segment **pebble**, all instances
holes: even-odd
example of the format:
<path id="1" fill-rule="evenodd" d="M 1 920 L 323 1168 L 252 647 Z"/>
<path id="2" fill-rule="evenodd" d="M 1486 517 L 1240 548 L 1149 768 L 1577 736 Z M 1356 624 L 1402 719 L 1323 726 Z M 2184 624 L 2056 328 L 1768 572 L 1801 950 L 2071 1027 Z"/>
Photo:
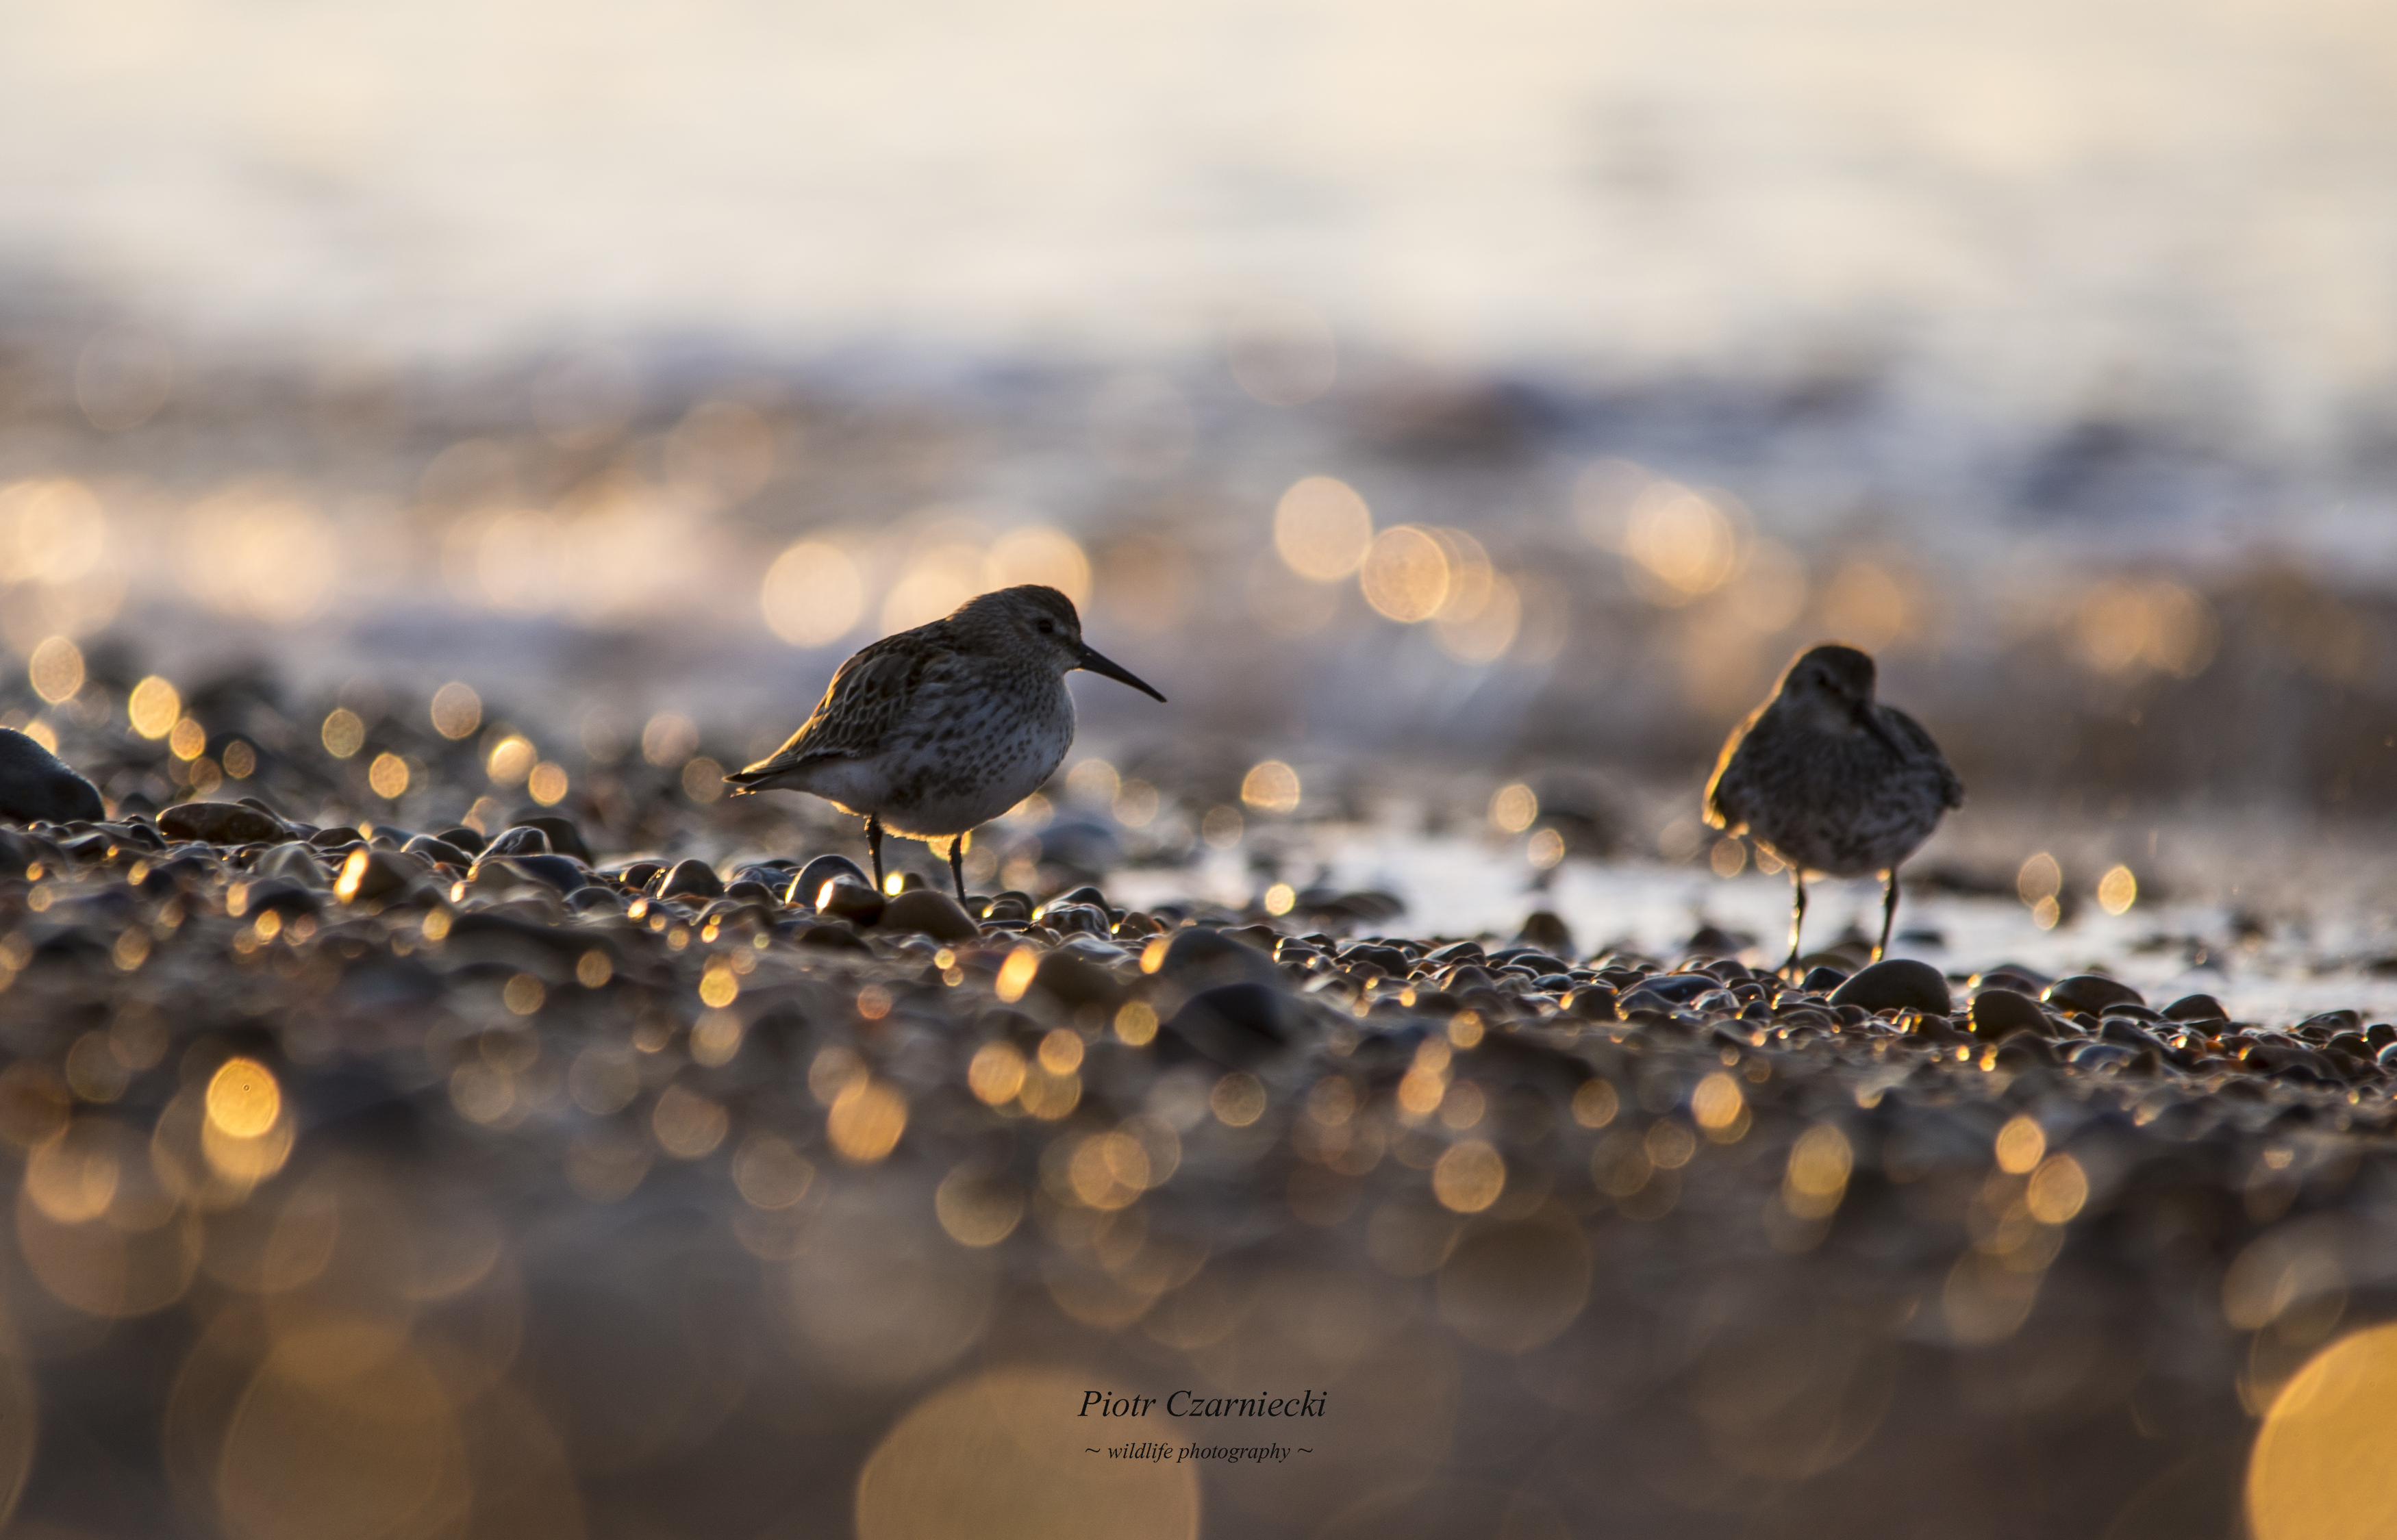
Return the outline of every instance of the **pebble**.
<path id="1" fill-rule="evenodd" d="M 0 728 L 0 818 L 23 823 L 79 820 L 97 821 L 107 815 L 98 788 L 31 737 L 16 730 Z"/>
<path id="2" fill-rule="evenodd" d="M 545 831 L 537 827 L 518 825 L 506 829 L 492 838 L 480 853 L 486 857 L 499 857 L 552 853 L 552 846 Z"/>
<path id="3" fill-rule="evenodd" d="M 928 886 L 903 893 L 886 903 L 875 922 L 880 929 L 916 931 L 947 943 L 975 940 L 981 932 L 978 924 L 952 897 Z"/>
<path id="4" fill-rule="evenodd" d="M 588 866 L 595 864 L 594 854 L 570 819 L 550 813 L 527 813 L 516 816 L 514 827 L 538 829 L 547 837 L 549 850 L 556 853 L 570 857 Z"/>
<path id="5" fill-rule="evenodd" d="M 2123 1003 L 2144 1006 L 2144 999 L 2135 988 L 2107 975 L 2084 973 L 2059 979 L 2046 988 L 2042 998 L 2060 1009 L 2094 1015 L 2102 1015 L 2108 1006 Z"/>
<path id="6" fill-rule="evenodd" d="M 1260 984 L 1238 983 L 1205 988 L 1190 996 L 1167 1020 L 1162 1030 L 1195 1052 L 1227 1068 L 1252 1067 L 1285 1045 L 1294 1025 L 1296 1003 L 1281 990 Z"/>
<path id="7" fill-rule="evenodd" d="M 789 884 L 785 893 L 785 902 L 815 907 L 819 904 L 821 891 L 824 884 L 845 878 L 872 891 L 872 881 L 866 871 L 856 862 L 843 855 L 824 854 L 809 861 Z"/>
<path id="8" fill-rule="evenodd" d="M 287 838 L 291 831 L 282 821 L 261 810 L 240 803 L 218 802 L 184 802 L 168 807 L 155 816 L 159 829 L 172 839 L 230 845 L 271 842 Z"/>
<path id="9" fill-rule="evenodd" d="M 695 858 L 688 858 L 674 864 L 665 874 L 656 895 L 661 898 L 690 897 L 712 898 L 723 895 L 724 885 L 709 864 Z"/>
<path id="10" fill-rule="evenodd" d="M 1160 978 L 1186 996 L 1216 984 L 1246 983 L 1279 988 L 1282 982 L 1281 971 L 1270 957 L 1217 931 L 1196 926 L 1177 931 L 1170 941 L 1157 971 Z"/>
<path id="11" fill-rule="evenodd" d="M 889 901 L 865 882 L 840 877 L 826 883 L 819 893 L 819 910 L 825 917 L 843 919 L 860 926 L 871 926 L 879 921 Z"/>
<path id="12" fill-rule="evenodd" d="M 1975 1032 L 1981 1037 L 1998 1042 L 2015 1031 L 2027 1031 L 2042 1038 L 2056 1037 L 2056 1025 L 2033 998 L 2006 987 L 1989 987 L 1982 989 L 1972 1001 L 1969 1018 Z"/>
<path id="13" fill-rule="evenodd" d="M 1915 959 L 1887 958 L 1858 971 L 1829 996 L 1833 1006 L 1855 1005 L 1868 1011 L 1908 1009 L 1945 1017 L 1952 1008 L 1952 997 L 1946 978 L 1936 967 Z"/>

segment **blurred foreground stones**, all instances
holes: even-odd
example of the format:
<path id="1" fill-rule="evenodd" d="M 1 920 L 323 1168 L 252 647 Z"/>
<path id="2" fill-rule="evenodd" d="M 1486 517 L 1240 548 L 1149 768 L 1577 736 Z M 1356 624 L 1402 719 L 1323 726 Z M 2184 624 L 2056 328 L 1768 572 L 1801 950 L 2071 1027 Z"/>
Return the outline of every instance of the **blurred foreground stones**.
<path id="1" fill-rule="evenodd" d="M 1304 890 L 1277 916 L 1176 903 L 1134 911 L 1036 861 L 1038 891 L 983 888 L 966 914 L 916 875 L 884 896 L 823 837 L 808 859 L 680 855 L 704 826 L 755 814 L 694 799 L 680 769 L 636 762 L 540 806 L 495 799 L 489 767 L 508 738 L 449 740 L 345 705 L 303 733 L 253 691 L 186 757 L 120 724 L 67 722 L 114 816 L 0 830 L 0 1151 L 16 1186 L 0 1366 L 0 1479 L 43 1535 L 651 1535 L 2160 1536 L 2386 1533 L 2369 1438 L 2397 1406 L 2390 1338 L 2397 1030 L 2351 1011 L 2234 1023 L 2207 997 L 2149 1000 L 2103 974 L 2048 979 L 1997 961 L 1962 977 L 1835 947 L 1808 957 L 1802 987 L 1755 972 L 1701 935 L 1686 957 L 1581 953 L 1554 916 L 1528 916 L 1521 939 L 1405 936 L 1380 895 Z M 1321 1419 L 1079 1418 L 1087 1393 L 1323 1397 Z M 1284 1449 L 1265 1461 L 1126 1463 L 1105 1451 L 1139 1442 Z M 372 817 L 362 781 L 386 754 L 408 770 L 408 827 Z M 230 759 L 237 730 L 254 763 L 195 798 L 195 766 Z"/>

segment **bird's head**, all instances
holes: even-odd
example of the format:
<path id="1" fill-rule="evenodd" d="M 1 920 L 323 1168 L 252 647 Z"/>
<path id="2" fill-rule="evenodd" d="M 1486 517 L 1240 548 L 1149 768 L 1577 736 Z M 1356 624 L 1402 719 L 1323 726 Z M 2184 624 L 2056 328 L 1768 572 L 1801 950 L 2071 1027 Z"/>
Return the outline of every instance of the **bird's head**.
<path id="1" fill-rule="evenodd" d="M 1834 643 L 1817 646 L 1800 655 L 1788 667 L 1779 688 L 1779 696 L 1792 706 L 1809 716 L 1852 723 L 1865 716 L 1875 697 L 1876 667 L 1870 655 L 1855 648 Z"/>
<path id="2" fill-rule="evenodd" d="M 1023 585 L 981 595 L 961 607 L 950 619 L 963 629 L 997 636 L 1008 648 L 1045 663 L 1060 675 L 1080 668 L 1116 679 L 1163 702 L 1165 697 L 1140 678 L 1088 646 L 1082 639 L 1079 617 L 1070 599 L 1055 589 L 1042 585 Z"/>

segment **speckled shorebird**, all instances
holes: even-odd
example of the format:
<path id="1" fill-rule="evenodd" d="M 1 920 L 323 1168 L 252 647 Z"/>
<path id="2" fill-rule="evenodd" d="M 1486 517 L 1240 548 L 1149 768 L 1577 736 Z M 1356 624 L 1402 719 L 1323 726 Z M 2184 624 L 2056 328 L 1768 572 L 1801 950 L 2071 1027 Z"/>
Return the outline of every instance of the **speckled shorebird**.
<path id="1" fill-rule="evenodd" d="M 1871 656 L 1850 646 L 1828 644 L 1810 649 L 1792 661 L 1774 694 L 1730 733 L 1706 794 L 1706 822 L 1734 835 L 1745 833 L 1789 866 L 1795 890 L 1788 972 L 1798 962 L 1809 870 L 1837 878 L 1880 874 L 1885 882 L 1882 926 L 1874 961 L 1885 953 L 1898 900 L 1897 866 L 1924 842 L 1946 811 L 1962 805 L 1962 785 L 1926 730 L 1908 714 L 1875 702 L 1876 668 Z"/>
<path id="2" fill-rule="evenodd" d="M 1046 783 L 1074 740 L 1076 713 L 1063 676 L 1078 668 L 1103 674 L 1164 702 L 1160 692 L 1083 643 L 1078 615 L 1067 596 L 1047 586 L 1024 585 L 978 596 L 944 618 L 884 638 L 857 652 L 840 667 L 812 715 L 774 755 L 725 778 L 741 792 L 775 789 L 805 790 L 864 818 L 877 891 L 883 887 L 881 843 L 885 830 L 931 842 L 945 838 L 958 899 L 966 900 L 961 864 L 967 834 L 1006 811 Z"/>

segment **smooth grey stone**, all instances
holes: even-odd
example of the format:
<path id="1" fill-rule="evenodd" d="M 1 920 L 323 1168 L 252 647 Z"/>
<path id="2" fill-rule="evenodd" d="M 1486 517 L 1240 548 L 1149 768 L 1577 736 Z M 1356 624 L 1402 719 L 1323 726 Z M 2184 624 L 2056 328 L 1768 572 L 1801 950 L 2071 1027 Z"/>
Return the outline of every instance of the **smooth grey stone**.
<path id="1" fill-rule="evenodd" d="M 2100 974 L 2083 973 L 2060 979 L 2047 987 L 2042 998 L 2058 1008 L 2101 1016 L 2108 1006 L 2118 1003 L 2145 1005 L 2144 999 L 2136 990 L 2118 980 Z"/>
<path id="2" fill-rule="evenodd" d="M 1279 1050 L 1290 1038 L 1298 1006 L 1279 989 L 1253 983 L 1235 983 L 1203 989 L 1188 998 L 1168 1019 L 1162 1028 L 1177 1044 L 1226 1067 L 1244 1067 L 1257 1063 Z"/>
<path id="3" fill-rule="evenodd" d="M 951 896 L 930 887 L 897 895 L 886 904 L 874 923 L 883 930 L 902 930 L 922 933 L 939 941 L 969 941 L 981 934 L 978 924 Z"/>
<path id="4" fill-rule="evenodd" d="M 1279 989 L 1283 977 L 1269 955 L 1212 930 L 1194 926 L 1173 933 L 1157 971 L 1160 978 L 1186 995 L 1221 984 L 1246 983 Z"/>
<path id="5" fill-rule="evenodd" d="M 106 814 L 98 788 L 28 735 L 12 729 L 0 729 L 0 817 L 21 823 L 102 819 Z"/>
<path id="6" fill-rule="evenodd" d="M 688 858 L 676 864 L 666 874 L 658 892 L 660 898 L 690 897 L 715 898 L 723 895 L 724 886 L 711 866 L 697 858 Z"/>
<path id="7" fill-rule="evenodd" d="M 865 883 L 844 877 L 828 883 L 821 890 L 817 907 L 826 917 L 845 919 L 862 927 L 877 923 L 889 902 Z"/>
<path id="8" fill-rule="evenodd" d="M 162 832 L 175 840 L 194 840 L 220 845 L 263 843 L 287 840 L 292 832 L 281 820 L 263 810 L 240 803 L 196 801 L 168 806 L 155 819 Z"/>
<path id="9" fill-rule="evenodd" d="M 845 877 L 871 891 L 872 881 L 865 870 L 853 860 L 838 854 L 824 854 L 812 859 L 802 867 L 785 893 L 785 902 L 818 906 L 821 891 L 824 884 Z"/>
<path id="10" fill-rule="evenodd" d="M 481 852 L 488 841 L 485 835 L 470 826 L 460 824 L 440 831 L 433 837 L 466 852 L 471 856 Z"/>
<path id="11" fill-rule="evenodd" d="M 1945 1016 L 1952 1010 L 1952 996 L 1946 979 L 1937 968 L 1914 959 L 1889 958 L 1863 969 L 1841 984 L 1829 998 L 1834 1006 L 1855 1005 L 1868 1011 L 1910 1008 L 1930 1014 Z"/>
<path id="12" fill-rule="evenodd" d="M 2216 998 L 2209 994 L 2198 993 L 2182 997 L 2167 1005 L 2163 1013 L 2168 1019 L 2185 1022 L 2229 1021 L 2228 1012 Z"/>
<path id="13" fill-rule="evenodd" d="M 420 835 L 408 841 L 402 848 L 404 853 L 419 856 L 429 861 L 462 869 L 470 867 L 475 860 L 474 854 L 435 837 Z"/>
<path id="14" fill-rule="evenodd" d="M 1819 965 L 1808 970 L 1799 986 L 1804 993 L 1828 995 L 1835 991 L 1845 982 L 1849 975 L 1841 970 Z"/>
<path id="15" fill-rule="evenodd" d="M 542 830 L 548 839 L 548 849 L 554 853 L 572 857 L 586 865 L 593 864 L 594 857 L 575 824 L 569 819 L 552 813 L 528 812 L 517 816 L 511 826 Z"/>
<path id="16" fill-rule="evenodd" d="M 250 870 L 259 877 L 281 878 L 321 891 L 330 890 L 331 879 L 314 849 L 301 841 L 292 840 L 277 845 L 258 856 Z"/>
<path id="17" fill-rule="evenodd" d="M 545 831 L 534 826 L 517 825 L 504 830 L 489 841 L 478 854 L 487 857 L 504 857 L 552 853 L 553 848 Z"/>
<path id="18" fill-rule="evenodd" d="M 1976 1035 L 1997 1042 L 2016 1031 L 2028 1031 L 2045 1038 L 2056 1036 L 2056 1025 L 2035 1000 L 2012 989 L 1994 987 L 1985 988 L 1974 998 L 1969 1018 Z"/>

